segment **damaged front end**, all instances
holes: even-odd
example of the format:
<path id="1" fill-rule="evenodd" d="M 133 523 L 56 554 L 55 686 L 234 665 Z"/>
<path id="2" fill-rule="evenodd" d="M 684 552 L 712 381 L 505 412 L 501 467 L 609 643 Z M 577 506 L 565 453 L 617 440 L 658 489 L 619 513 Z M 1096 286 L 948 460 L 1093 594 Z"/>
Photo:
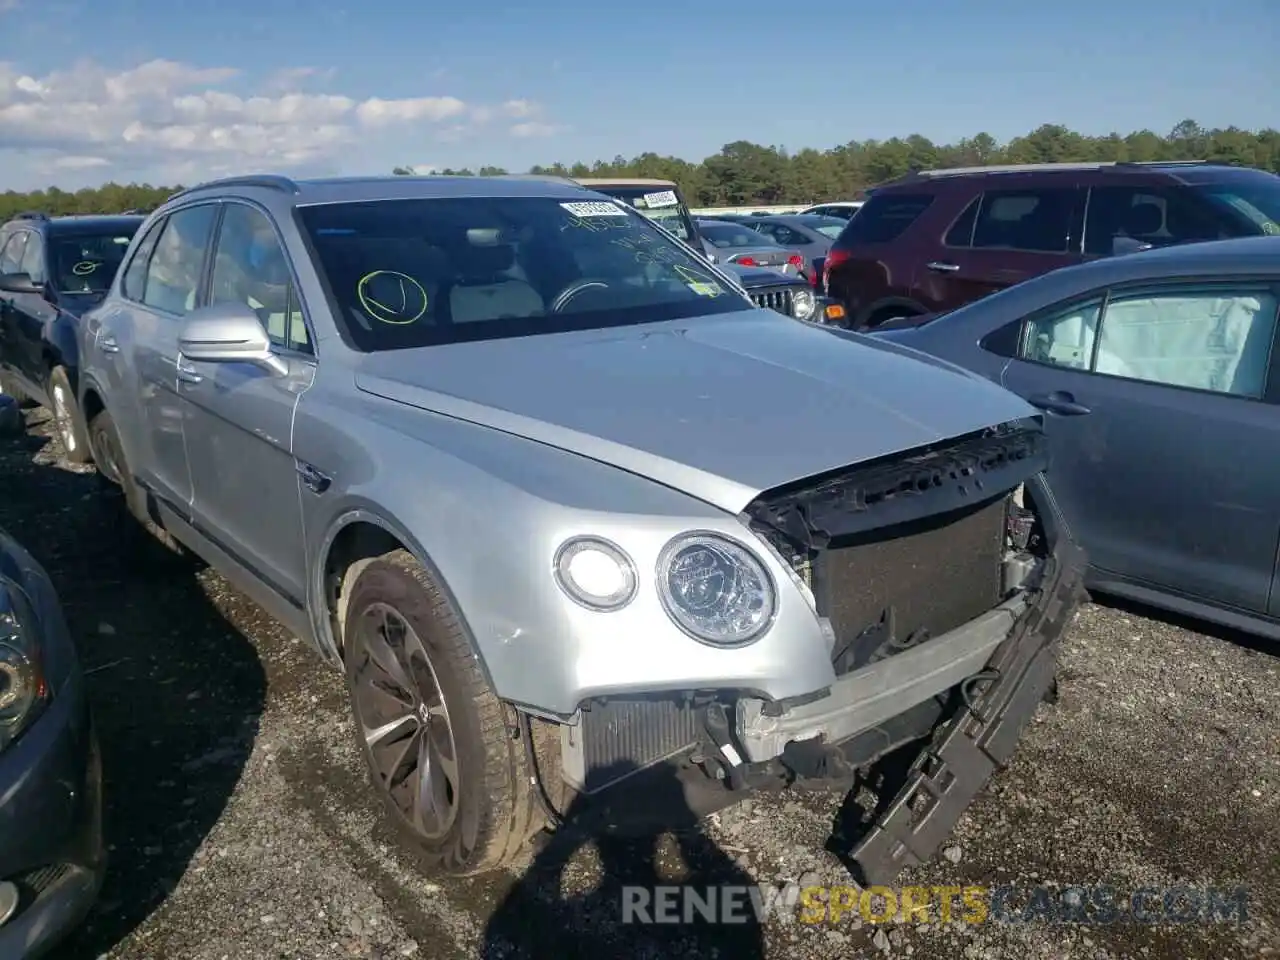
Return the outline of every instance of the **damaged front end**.
<path id="1" fill-rule="evenodd" d="M 729 793 L 808 781 L 850 784 L 859 768 L 901 745 L 936 735 L 938 748 L 922 752 L 907 788 L 853 854 L 868 877 L 883 877 L 931 854 L 996 765 L 1008 758 L 1021 730 L 1052 681 L 1058 639 L 1075 611 L 1084 557 L 1066 538 L 1040 483 L 1048 457 L 1040 422 L 1030 418 L 767 491 L 747 507 L 742 519 L 788 568 L 830 640 L 831 685 L 782 701 L 739 690 L 691 690 L 678 695 L 601 700 L 585 705 L 578 723 L 562 726 L 561 762 L 564 778 L 578 793 L 599 794 L 622 777 L 664 761 L 698 772 Z"/>

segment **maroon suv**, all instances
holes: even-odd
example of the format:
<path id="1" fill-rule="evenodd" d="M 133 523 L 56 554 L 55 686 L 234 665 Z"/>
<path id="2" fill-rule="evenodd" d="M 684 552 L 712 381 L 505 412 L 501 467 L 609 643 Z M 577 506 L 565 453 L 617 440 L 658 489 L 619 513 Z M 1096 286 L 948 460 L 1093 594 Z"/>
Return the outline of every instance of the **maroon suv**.
<path id="1" fill-rule="evenodd" d="M 1280 177 L 1257 169 L 1201 163 L 1093 163 L 964 168 L 917 172 L 879 186 L 834 243 L 824 265 L 826 293 L 845 304 L 851 327 L 866 330 L 893 319 L 951 310 L 1001 288 L 1066 265 L 1155 246 L 1280 232 Z"/>

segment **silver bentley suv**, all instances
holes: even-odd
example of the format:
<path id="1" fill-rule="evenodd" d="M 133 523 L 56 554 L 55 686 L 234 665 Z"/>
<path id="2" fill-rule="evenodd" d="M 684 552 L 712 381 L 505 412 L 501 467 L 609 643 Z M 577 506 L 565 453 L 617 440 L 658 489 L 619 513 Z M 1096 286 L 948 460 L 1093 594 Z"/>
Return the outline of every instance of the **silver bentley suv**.
<path id="1" fill-rule="evenodd" d="M 256 175 L 216 181 L 173 195 L 137 232 L 108 297 L 83 322 L 81 397 L 95 461 L 141 523 L 169 548 L 209 563 L 345 672 L 357 734 L 375 787 L 408 844 L 439 871 L 471 874 L 511 862 L 529 841 L 610 795 L 640 796 L 656 772 L 681 779 L 694 812 L 797 781 L 851 783 L 858 769 L 900 744 L 926 742 L 909 780 L 852 852 L 872 878 L 931 855 L 990 772 L 1004 760 L 1052 681 L 1057 641 L 1076 604 L 1081 558 L 1051 506 L 1038 413 L 992 383 L 908 349 L 758 309 L 735 282 L 636 211 L 578 185 L 517 178 L 408 177 L 301 181 Z"/>

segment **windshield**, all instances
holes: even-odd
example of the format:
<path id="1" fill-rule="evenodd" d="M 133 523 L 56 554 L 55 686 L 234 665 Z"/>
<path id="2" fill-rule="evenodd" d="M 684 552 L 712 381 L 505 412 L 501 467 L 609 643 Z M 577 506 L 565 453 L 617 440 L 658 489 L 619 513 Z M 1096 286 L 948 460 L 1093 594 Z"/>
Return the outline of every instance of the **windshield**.
<path id="1" fill-rule="evenodd" d="M 104 234 L 54 234 L 50 239 L 50 249 L 52 260 L 49 276 L 59 293 L 103 293 L 108 290 L 132 239 L 133 231 L 121 231 Z"/>
<path id="2" fill-rule="evenodd" d="M 357 350 L 375 351 L 647 323 L 743 310 L 745 299 L 685 247 L 666 238 L 643 217 L 611 201 L 569 201 L 547 197 L 400 200 L 326 204 L 299 208 L 300 221 L 312 242 L 339 316 Z"/>
<path id="3" fill-rule="evenodd" d="M 640 186 L 588 185 L 589 189 L 618 199 L 632 206 L 645 216 L 656 222 L 683 241 L 690 242 L 693 235 L 692 221 L 687 208 L 675 189 L 658 186 Z"/>
<path id="4" fill-rule="evenodd" d="M 1215 184 L 1206 185 L 1205 192 L 1214 202 L 1227 207 L 1237 215 L 1246 218 L 1258 232 L 1270 235 L 1280 234 L 1280 177 L 1271 177 L 1245 183 Z"/>
<path id="5" fill-rule="evenodd" d="M 716 247 L 721 249 L 734 248 L 758 248 L 779 246 L 771 237 L 747 227 L 732 223 L 725 222 L 709 223 L 704 222 L 700 224 L 701 234 Z"/>

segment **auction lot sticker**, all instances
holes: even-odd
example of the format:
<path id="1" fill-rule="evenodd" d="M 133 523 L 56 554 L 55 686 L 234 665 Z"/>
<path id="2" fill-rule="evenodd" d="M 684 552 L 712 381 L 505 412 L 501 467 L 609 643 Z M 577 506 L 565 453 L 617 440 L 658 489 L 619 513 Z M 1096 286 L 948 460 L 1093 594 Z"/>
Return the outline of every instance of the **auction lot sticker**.
<path id="1" fill-rule="evenodd" d="M 573 216 L 582 218 L 602 216 L 612 216 L 625 217 L 626 213 L 621 207 L 613 203 L 602 201 L 563 202 L 559 205 Z"/>

